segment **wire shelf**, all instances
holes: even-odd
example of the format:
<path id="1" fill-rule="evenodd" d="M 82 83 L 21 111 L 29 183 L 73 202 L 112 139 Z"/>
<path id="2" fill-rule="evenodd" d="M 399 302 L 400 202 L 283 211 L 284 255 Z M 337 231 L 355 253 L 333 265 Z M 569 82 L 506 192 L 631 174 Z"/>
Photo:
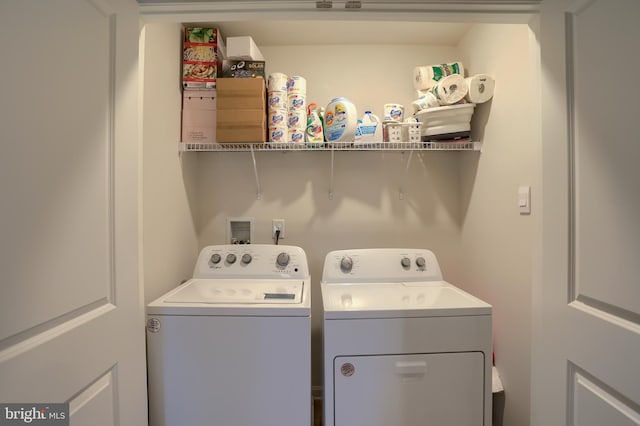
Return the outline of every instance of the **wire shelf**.
<path id="1" fill-rule="evenodd" d="M 179 152 L 275 152 L 298 151 L 480 151 L 481 142 L 464 139 L 449 141 L 409 142 L 393 142 L 357 143 L 349 142 L 315 143 L 277 143 L 269 142 L 247 143 L 191 143 L 179 142 Z"/>

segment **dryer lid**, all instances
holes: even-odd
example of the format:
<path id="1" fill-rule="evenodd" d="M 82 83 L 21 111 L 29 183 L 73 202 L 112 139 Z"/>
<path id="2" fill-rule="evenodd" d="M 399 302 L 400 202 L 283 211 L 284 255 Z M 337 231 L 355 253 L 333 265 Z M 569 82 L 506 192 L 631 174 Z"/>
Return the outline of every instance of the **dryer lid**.
<path id="1" fill-rule="evenodd" d="M 444 281 L 419 282 L 359 283 L 325 283 L 321 284 L 325 319 L 390 318 L 396 318 L 448 316 L 491 315 L 491 306 L 470 294 Z"/>

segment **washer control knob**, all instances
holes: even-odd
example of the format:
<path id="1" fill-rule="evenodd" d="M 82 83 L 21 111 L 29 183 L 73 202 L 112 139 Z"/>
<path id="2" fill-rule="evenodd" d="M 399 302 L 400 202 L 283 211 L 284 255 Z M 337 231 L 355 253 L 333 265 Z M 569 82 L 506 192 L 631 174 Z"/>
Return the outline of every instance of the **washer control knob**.
<path id="1" fill-rule="evenodd" d="M 214 253 L 210 258 L 211 263 L 216 264 L 217 264 L 221 261 L 221 257 L 220 254 L 216 253 Z"/>
<path id="2" fill-rule="evenodd" d="M 416 265 L 420 268 L 425 268 L 426 264 L 425 258 L 423 257 L 420 257 L 416 258 Z"/>
<path id="3" fill-rule="evenodd" d="M 352 258 L 346 256 L 341 259 L 340 266 L 340 268 L 343 273 L 350 273 L 353 267 L 353 262 Z"/>
<path id="4" fill-rule="evenodd" d="M 290 258 L 289 254 L 285 252 L 282 252 L 277 256 L 276 263 L 279 267 L 285 267 L 289 264 Z"/>
<path id="5" fill-rule="evenodd" d="M 226 262 L 230 264 L 232 264 L 236 262 L 236 255 L 231 253 L 226 256 Z"/>
<path id="6" fill-rule="evenodd" d="M 247 264 L 251 263 L 252 259 L 252 256 L 248 253 L 244 253 L 241 259 L 242 263 L 246 265 Z"/>
<path id="7" fill-rule="evenodd" d="M 409 268 L 411 264 L 411 262 L 409 258 L 407 257 L 403 257 L 401 260 L 401 264 L 403 268 Z"/>

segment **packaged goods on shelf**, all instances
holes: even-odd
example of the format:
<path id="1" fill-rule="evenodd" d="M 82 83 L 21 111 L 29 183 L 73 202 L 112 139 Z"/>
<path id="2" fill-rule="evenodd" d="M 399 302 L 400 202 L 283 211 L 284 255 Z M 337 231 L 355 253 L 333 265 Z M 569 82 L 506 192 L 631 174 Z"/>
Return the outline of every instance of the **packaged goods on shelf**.
<path id="1" fill-rule="evenodd" d="M 221 70 L 221 64 L 225 54 L 225 49 L 223 39 L 218 28 L 187 27 L 184 31 L 183 50 L 183 59 L 182 86 L 186 90 L 214 89 Z"/>
<path id="2" fill-rule="evenodd" d="M 199 91 L 187 91 L 183 92 L 182 114 L 182 129 L 181 138 L 182 142 L 195 143 L 207 143 L 216 142 L 216 120 L 217 98 L 215 90 L 201 90 Z"/>
<path id="3" fill-rule="evenodd" d="M 267 140 L 267 125 L 265 80 L 259 77 L 254 79 L 222 78 L 218 80 L 217 91 L 217 141 L 223 143 L 248 142 L 263 142 Z"/>
<path id="4" fill-rule="evenodd" d="M 227 78 L 251 78 L 260 77 L 265 78 L 265 61 L 236 60 L 234 59 L 224 59 L 222 65 L 222 77 Z"/>
<path id="5" fill-rule="evenodd" d="M 227 49 L 227 56 L 229 59 L 233 59 L 253 61 L 264 61 L 264 58 L 262 54 L 251 36 L 238 36 L 234 37 L 228 37 L 226 41 Z"/>

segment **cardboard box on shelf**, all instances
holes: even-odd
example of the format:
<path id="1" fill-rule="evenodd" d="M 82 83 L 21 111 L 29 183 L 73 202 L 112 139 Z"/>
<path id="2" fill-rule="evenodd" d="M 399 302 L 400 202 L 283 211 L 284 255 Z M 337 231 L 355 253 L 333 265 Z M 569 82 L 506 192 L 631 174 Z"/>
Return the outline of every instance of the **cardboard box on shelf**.
<path id="1" fill-rule="evenodd" d="M 217 125 L 216 136 L 219 143 L 229 143 L 242 142 L 247 143 L 266 142 L 266 115 L 264 109 L 222 109 L 217 111 Z"/>
<path id="2" fill-rule="evenodd" d="M 213 90 L 189 90 L 183 92 L 183 101 L 182 110 L 217 110 L 217 94 L 215 89 Z"/>
<path id="3" fill-rule="evenodd" d="M 216 121 L 217 123 L 216 114 L 217 114 L 216 110 L 187 109 L 182 111 L 182 142 L 191 143 L 211 143 L 216 142 Z"/>
<path id="4" fill-rule="evenodd" d="M 216 89 L 217 97 L 217 110 L 230 109 L 239 110 L 254 109 L 261 109 L 264 113 L 266 118 L 266 95 L 265 82 L 263 78 L 238 79 L 234 78 L 222 78 L 218 80 Z"/>
<path id="5" fill-rule="evenodd" d="M 193 90 L 193 91 L 183 91 L 182 120 L 182 142 L 197 143 L 209 143 L 216 142 L 216 120 L 217 96 L 215 90 Z"/>
<path id="6" fill-rule="evenodd" d="M 215 88 L 217 79 L 221 73 L 221 68 L 222 62 L 225 56 L 225 49 L 223 39 L 218 28 L 189 27 L 185 28 L 183 46 L 183 69 L 182 80 L 183 88 L 187 90 L 211 89 Z"/>
<path id="7" fill-rule="evenodd" d="M 236 60 L 230 59 L 224 59 L 222 67 L 222 78 L 251 78 L 260 77 L 265 78 L 265 61 Z"/>
<path id="8" fill-rule="evenodd" d="M 251 36 L 239 36 L 235 37 L 227 37 L 227 57 L 230 59 L 238 59 L 254 61 L 264 61 L 264 58 L 262 54 Z"/>

